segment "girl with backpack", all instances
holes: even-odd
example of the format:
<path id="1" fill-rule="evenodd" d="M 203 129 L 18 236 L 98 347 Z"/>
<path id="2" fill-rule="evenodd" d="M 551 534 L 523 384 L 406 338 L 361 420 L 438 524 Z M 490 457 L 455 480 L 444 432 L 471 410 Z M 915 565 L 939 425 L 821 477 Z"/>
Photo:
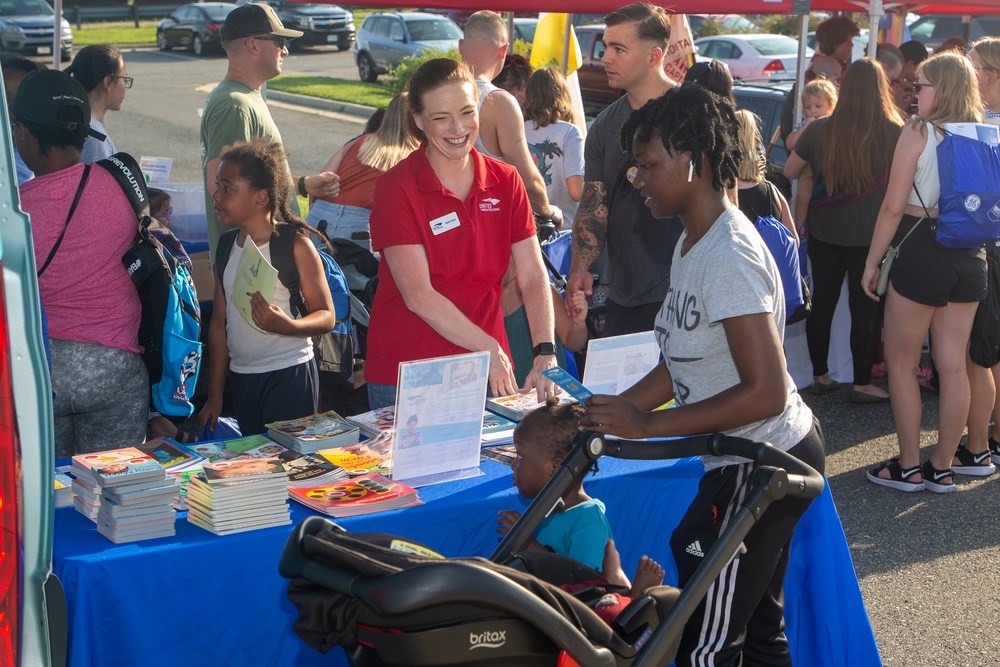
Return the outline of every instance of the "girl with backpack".
<path id="1" fill-rule="evenodd" d="M 979 454 L 977 461 L 954 460 L 969 415 L 970 387 L 967 366 L 970 335 L 978 304 L 987 295 L 987 269 L 984 248 L 956 249 L 943 246 L 936 238 L 940 189 L 937 147 L 944 137 L 943 126 L 953 122 L 983 122 L 983 112 L 974 66 L 966 57 L 953 53 L 942 53 L 922 62 L 917 71 L 918 80 L 914 85 L 919 112 L 903 130 L 896 146 L 886 195 L 878 216 L 862 280 L 863 291 L 877 302 L 882 260 L 890 244 L 901 249 L 892 265 L 885 300 L 884 348 L 899 454 L 868 471 L 867 478 L 873 483 L 906 492 L 929 490 L 938 493 L 955 492 L 954 474 L 972 466 L 992 467 L 989 455 Z M 933 339 L 932 354 L 941 381 L 937 442 L 931 455 L 921 466 L 920 456 L 922 408 L 916 374 L 919 367 L 923 343 L 929 330 Z"/>
<path id="2" fill-rule="evenodd" d="M 310 239 L 298 230 L 319 234 L 289 210 L 290 188 L 284 147 L 275 141 L 261 138 L 228 146 L 222 153 L 213 196 L 214 208 L 222 224 L 237 227 L 227 261 L 216 259 L 215 315 L 209 329 L 209 397 L 198 418 L 213 430 L 222 408 L 222 396 L 228 369 L 237 422 L 243 435 L 263 433 L 268 422 L 296 419 L 318 412 L 318 376 L 311 337 L 329 332 L 335 324 L 334 307 L 320 257 Z M 297 319 L 290 317 L 292 295 L 279 279 L 275 281 L 274 298 L 269 304 L 259 291 L 251 295 L 253 327 L 244 319 L 231 298 L 240 258 L 250 238 L 266 261 L 271 262 L 272 241 L 287 233 L 294 233 L 293 251 L 300 289 L 308 313 Z M 290 224 L 275 225 L 279 216 Z"/>

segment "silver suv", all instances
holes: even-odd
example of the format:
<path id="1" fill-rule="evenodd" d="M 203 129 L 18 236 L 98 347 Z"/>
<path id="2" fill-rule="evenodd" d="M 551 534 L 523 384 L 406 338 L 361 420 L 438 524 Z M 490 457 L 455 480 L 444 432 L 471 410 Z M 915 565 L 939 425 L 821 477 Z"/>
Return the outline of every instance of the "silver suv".
<path id="1" fill-rule="evenodd" d="M 452 19 L 429 13 L 419 12 L 384 12 L 368 15 L 357 33 L 353 54 L 361 80 L 373 83 L 379 76 L 397 67 L 405 57 L 419 55 L 430 49 L 445 51 L 457 47 L 463 32 Z"/>
<path id="2" fill-rule="evenodd" d="M 5 53 L 14 53 L 24 55 L 48 55 L 52 53 L 54 38 L 54 11 L 45 0 L 4 0 L 0 5 L 0 50 Z M 73 36 L 69 22 L 64 17 L 59 20 L 60 28 L 60 60 L 68 61 L 72 58 Z"/>

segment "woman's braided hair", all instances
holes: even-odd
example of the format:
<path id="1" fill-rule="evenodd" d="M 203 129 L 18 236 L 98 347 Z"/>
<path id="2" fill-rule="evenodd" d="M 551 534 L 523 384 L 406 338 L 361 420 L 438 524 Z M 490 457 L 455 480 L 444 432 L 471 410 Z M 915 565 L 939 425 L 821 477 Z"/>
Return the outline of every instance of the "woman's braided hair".
<path id="1" fill-rule="evenodd" d="M 621 142 L 624 150 L 631 153 L 634 140 L 648 142 L 655 133 L 659 135 L 667 152 L 671 155 L 681 152 L 690 152 L 696 172 L 700 177 L 703 158 L 707 160 L 712 173 L 712 187 L 719 192 L 735 186 L 742 158 L 742 152 L 738 142 L 738 125 L 733 104 L 727 100 L 694 83 L 686 83 L 669 90 L 663 95 L 650 101 L 633 113 L 624 125 L 621 134 Z"/>
<path id="2" fill-rule="evenodd" d="M 253 190 L 264 190 L 268 192 L 272 229 L 279 218 L 305 232 L 317 235 L 325 244 L 331 255 L 334 247 L 324 235 L 293 213 L 289 203 L 293 193 L 292 186 L 287 166 L 287 153 L 282 144 L 268 138 L 255 138 L 248 141 L 238 142 L 223 149 L 220 158 L 236 167 L 242 177 Z"/>

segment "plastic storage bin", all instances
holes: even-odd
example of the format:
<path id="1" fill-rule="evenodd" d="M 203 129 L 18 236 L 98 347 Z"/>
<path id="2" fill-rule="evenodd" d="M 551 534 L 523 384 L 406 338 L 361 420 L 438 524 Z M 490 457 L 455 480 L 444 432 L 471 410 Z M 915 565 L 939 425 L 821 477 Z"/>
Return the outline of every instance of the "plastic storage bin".
<path id="1" fill-rule="evenodd" d="M 157 184 L 153 186 L 169 194 L 172 200 L 173 214 L 170 229 L 183 244 L 188 253 L 192 254 L 208 250 L 208 234 L 203 182 L 190 183 L 169 183 Z"/>

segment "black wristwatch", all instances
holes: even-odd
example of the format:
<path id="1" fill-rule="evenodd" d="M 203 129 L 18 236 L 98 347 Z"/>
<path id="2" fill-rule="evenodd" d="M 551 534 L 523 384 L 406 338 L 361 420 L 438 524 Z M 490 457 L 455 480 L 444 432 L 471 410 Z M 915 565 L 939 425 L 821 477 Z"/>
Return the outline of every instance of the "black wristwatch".
<path id="1" fill-rule="evenodd" d="M 534 357 L 542 355 L 556 355 L 556 347 L 554 343 L 548 342 L 544 342 L 537 345 L 533 348 L 533 353 Z"/>

